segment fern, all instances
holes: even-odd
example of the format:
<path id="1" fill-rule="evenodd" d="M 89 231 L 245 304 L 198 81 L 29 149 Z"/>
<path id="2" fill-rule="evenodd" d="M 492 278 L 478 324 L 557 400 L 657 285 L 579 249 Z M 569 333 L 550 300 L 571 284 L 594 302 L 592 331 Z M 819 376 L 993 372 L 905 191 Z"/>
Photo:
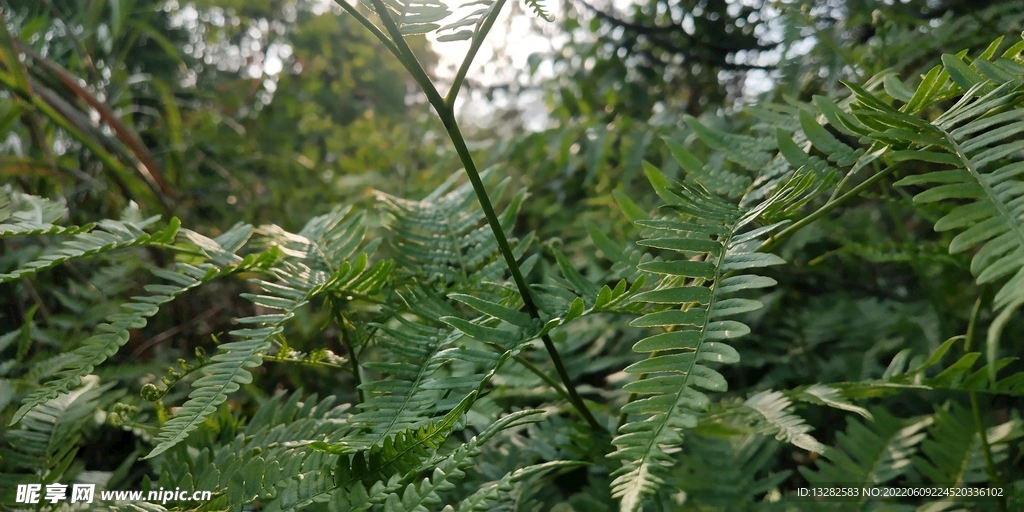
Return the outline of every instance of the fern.
<path id="1" fill-rule="evenodd" d="M 346 441 L 364 450 L 402 432 L 419 427 L 456 406 L 469 393 L 482 391 L 489 378 L 513 353 L 533 337 L 527 333 L 504 333 L 460 319 L 460 312 L 434 292 L 420 285 L 394 292 L 406 307 L 387 306 L 382 313 L 391 321 L 373 325 L 378 332 L 375 342 L 395 357 L 390 361 L 364 363 L 366 368 L 391 377 L 363 384 L 360 389 L 369 394 L 367 401 L 357 406 L 360 410 L 351 421 L 370 430 L 366 435 L 352 437 Z M 422 276 L 435 285 L 449 290 L 471 289 L 476 296 L 486 287 L 510 297 L 499 285 L 480 285 L 481 279 L 502 277 L 503 269 L 497 258 L 497 245 L 485 238 L 489 233 L 480 215 L 473 210 L 475 203 L 467 185 L 449 192 L 450 180 L 421 201 L 400 200 L 386 195 L 379 196 L 396 220 L 390 228 L 396 236 L 392 243 L 398 252 L 396 256 L 405 268 L 419 268 Z M 451 292 L 448 298 L 466 302 L 473 308 L 492 303 L 491 311 L 531 328 L 534 336 L 538 329 L 525 314 L 477 297 Z M 463 346 L 455 347 L 454 343 L 467 334 L 491 341 L 503 339 L 505 343 L 497 352 Z M 446 376 L 438 369 L 452 361 L 464 361 L 473 371 L 455 376 Z M 522 197 L 521 193 L 502 217 L 509 229 Z"/>
<path id="2" fill-rule="evenodd" d="M 744 511 L 784 509 L 781 503 L 773 503 L 763 497 L 776 490 L 792 474 L 789 470 L 772 472 L 770 465 L 777 451 L 778 443 L 755 435 L 737 435 L 726 437 L 705 437 L 696 435 L 688 438 L 683 446 L 683 463 L 674 473 L 686 498 L 681 507 L 677 502 L 665 508 L 671 510 L 730 510 Z"/>
<path id="3" fill-rule="evenodd" d="M 438 388 L 424 388 L 424 384 L 447 359 L 437 355 L 460 336 L 451 329 L 413 322 L 394 311 L 391 315 L 397 325 L 376 325 L 379 332 L 376 341 L 398 357 L 389 362 L 364 362 L 364 367 L 390 376 L 390 378 L 365 383 L 360 386 L 367 395 L 367 401 L 357 406 L 360 411 L 351 419 L 352 423 L 368 429 L 369 433 L 361 443 L 362 448 L 368 448 L 399 432 L 422 425 L 438 413 L 444 413 L 443 408 L 435 407 L 440 395 Z M 417 290 L 396 293 L 410 305 L 408 311 L 423 318 L 431 318 L 435 309 L 449 315 L 457 312 L 429 291 Z"/>
<path id="4" fill-rule="evenodd" d="M 72 235 L 89 231 L 94 228 L 96 224 L 87 224 L 83 226 L 62 226 L 54 223 L 64 217 L 67 213 L 66 207 L 54 201 L 39 197 L 13 191 L 10 186 L 0 187 L 0 238 L 18 236 L 63 234 Z"/>
<path id="5" fill-rule="evenodd" d="M 437 23 L 448 17 L 451 13 L 447 6 L 439 0 L 385 0 L 384 3 L 395 16 L 395 22 L 403 36 L 422 34 L 432 32 L 441 27 Z M 367 7 L 374 8 L 373 4 L 368 0 L 363 0 Z M 392 13 L 377 13 L 382 16 Z"/>
<path id="6" fill-rule="evenodd" d="M 893 158 L 920 160 L 946 165 L 948 169 L 905 177 L 897 185 L 935 184 L 914 197 L 914 202 L 923 204 L 941 201 L 958 201 L 958 205 L 934 224 L 937 231 L 963 230 L 950 241 L 949 253 L 956 253 L 979 247 L 971 262 L 971 270 L 979 284 L 995 283 L 1008 277 L 996 293 L 994 305 L 998 313 L 990 328 L 988 336 L 988 358 L 990 365 L 994 364 L 1001 332 L 1012 313 L 1024 304 L 1024 187 L 1020 178 L 1024 165 L 1015 155 L 1022 149 L 1018 135 L 1022 129 L 1020 101 L 1024 94 L 1024 67 L 1016 59 L 1022 47 L 1018 45 L 993 62 L 979 57 L 969 66 L 958 56 L 944 55 L 942 68 L 937 68 L 927 75 L 912 98 L 898 110 L 861 88 L 851 85 L 857 100 L 854 116 L 865 128 L 863 134 L 883 144 L 894 145 Z M 925 122 L 907 114 L 954 92 L 960 97 L 957 103 L 933 121 Z"/>
<path id="7" fill-rule="evenodd" d="M 559 468 L 569 468 L 581 466 L 582 462 L 572 461 L 551 461 L 549 462 L 527 466 L 508 473 L 499 480 L 486 485 L 465 499 L 461 501 L 457 510 L 461 512 L 468 512 L 493 510 L 502 493 L 508 493 L 513 491 L 516 484 L 528 478 L 535 477 Z"/>
<path id="8" fill-rule="evenodd" d="M 348 416 L 348 404 L 336 406 L 332 396 L 318 402 L 316 395 L 303 398 L 300 390 L 286 399 L 284 394 L 276 395 L 261 406 L 245 427 L 232 441 L 214 449 L 205 448 L 197 453 L 178 447 L 165 453 L 161 483 L 165 487 L 179 486 L 184 489 L 212 490 L 220 495 L 225 507 L 231 508 L 249 503 L 258 497 L 272 509 L 293 507 L 298 496 L 299 486 L 326 489 L 334 488 L 329 469 L 336 461 L 336 456 L 308 449 L 311 442 L 337 442 L 350 430 L 343 426 Z"/>
<path id="9" fill-rule="evenodd" d="M 436 446 L 437 436 L 444 437 L 454 425 L 453 420 L 461 416 L 473 399 L 472 393 L 438 425 L 397 437 L 386 447 L 357 453 L 353 456 L 342 455 L 335 475 L 336 489 L 329 494 L 331 503 L 340 506 L 342 510 L 365 510 L 375 503 L 383 503 L 387 511 L 420 511 L 424 503 L 439 503 L 437 492 L 450 489 L 453 482 L 465 476 L 464 470 L 472 464 L 472 458 L 481 455 L 480 446 L 502 431 L 537 421 L 541 411 L 533 410 L 520 411 L 501 417 L 477 435 L 448 454 L 424 457 L 424 451 Z M 363 485 L 353 469 L 376 472 L 385 471 L 392 476 L 386 480 L 382 478 L 371 485 Z M 312 446 L 319 450 L 345 453 L 349 448 L 343 442 L 338 444 L 317 443 Z M 408 477 L 424 469 L 431 469 L 431 478 L 402 485 Z M 325 495 L 310 497 L 311 501 Z"/>
<path id="10" fill-rule="evenodd" d="M 927 435 L 926 430 L 933 422 L 933 418 L 929 416 L 908 421 L 896 418 L 883 410 L 873 410 L 873 421 L 868 423 L 852 419 L 847 420 L 847 429 L 837 436 L 838 447 L 832 450 L 829 460 L 817 459 L 815 471 L 803 466 L 798 469 L 811 485 L 834 485 L 839 481 L 850 485 L 869 487 L 892 482 L 906 475 L 913 469 L 912 462 L 921 442 Z"/>
<path id="11" fill-rule="evenodd" d="M 34 225 L 17 224 L 6 230 L 12 234 L 40 234 L 45 233 L 74 234 L 73 238 L 62 243 L 61 248 L 47 253 L 36 260 L 25 264 L 11 273 L 0 274 L 0 283 L 10 282 L 54 267 L 71 260 L 84 258 L 124 248 L 172 243 L 180 226 L 180 222 L 176 218 L 172 218 L 167 227 L 152 234 L 146 233 L 143 228 L 155 222 L 160 217 L 152 217 L 139 223 L 104 220 L 98 223 L 99 230 L 87 230 L 88 226 L 84 227 L 64 229 Z"/>
<path id="12" fill-rule="evenodd" d="M 983 453 L 981 436 L 967 410 L 954 404 L 949 410 L 937 409 L 927 440 L 922 441 L 920 448 L 920 456 L 914 458 L 914 467 L 933 483 L 959 486 L 991 481 L 992 475 L 985 473 L 986 462 Z M 989 445 L 993 464 L 998 464 L 1006 460 L 1009 455 L 1010 443 L 1024 436 L 1024 424 L 1017 416 L 1009 421 L 987 429 L 984 434 Z"/>
<path id="13" fill-rule="evenodd" d="M 306 304 L 315 296 L 353 279 L 353 274 L 358 275 L 360 270 L 345 264 L 331 276 L 315 273 L 306 267 L 285 263 L 271 270 L 285 283 L 278 284 L 260 280 L 252 280 L 268 294 L 243 294 L 244 297 L 261 306 L 282 312 L 238 319 L 238 323 L 262 325 L 258 327 L 236 330 L 229 333 L 240 340 L 220 345 L 221 353 L 210 358 L 212 363 L 202 368 L 204 376 L 193 383 L 194 390 L 177 415 L 164 425 L 155 440 L 158 444 L 147 457 L 154 457 L 181 442 L 233 392 L 241 385 L 252 381 L 249 369 L 262 365 L 262 354 L 269 350 L 271 338 L 281 333 L 285 322 L 292 318 L 297 310 Z"/>
<path id="14" fill-rule="evenodd" d="M 189 291 L 198 287 L 204 283 L 234 272 L 264 267 L 276 257 L 273 253 L 248 256 L 232 267 L 218 268 L 209 264 L 194 266 L 182 263 L 177 266 L 183 273 L 177 273 L 164 270 L 153 270 L 156 275 L 174 283 L 174 285 L 147 285 L 145 289 L 153 295 L 134 297 L 132 301 L 121 306 L 124 312 L 108 316 L 108 323 L 97 326 L 99 333 L 85 340 L 81 346 L 73 352 L 74 357 L 54 378 L 27 396 L 22 406 L 14 415 L 10 424 L 16 423 L 33 408 L 79 385 L 81 378 L 91 373 L 96 366 L 104 362 L 129 340 L 128 330 L 145 327 L 148 318 L 156 314 L 160 306 Z"/>
<path id="15" fill-rule="evenodd" d="M 401 199 L 379 191 L 376 197 L 395 220 L 387 226 L 396 235 L 393 242 L 401 268 L 415 271 L 418 275 L 426 278 L 427 282 L 457 289 L 479 279 L 496 280 L 505 273 L 504 263 L 499 257 L 499 250 L 482 213 L 474 208 L 477 203 L 469 182 L 450 191 L 457 174 L 420 201 Z M 510 231 L 526 194 L 520 190 L 500 216 L 500 223 L 504 231 Z M 515 256 L 520 258 L 529 246 L 530 236 L 514 245 Z M 505 178 L 495 188 L 493 196 L 499 198 L 510 181 Z M 492 176 L 492 172 L 485 172 L 480 177 L 485 180 Z"/>
<path id="16" fill-rule="evenodd" d="M 52 483 L 60 481 L 74 461 L 82 438 L 81 426 L 100 406 L 101 402 L 112 400 L 115 396 L 106 393 L 112 388 L 112 384 L 100 385 L 97 377 L 91 376 L 75 391 L 49 400 L 27 413 L 21 422 L 21 428 L 6 430 L 2 439 L 11 444 L 11 448 L 0 449 L 0 456 L 13 469 L 20 469 L 29 472 L 20 474 L 14 473 L 0 476 L 0 482 L 3 486 L 3 498 L 6 503 L 14 503 L 12 494 L 18 483 Z"/>
<path id="17" fill-rule="evenodd" d="M 465 477 L 465 470 L 472 465 L 472 459 L 481 454 L 480 446 L 499 432 L 535 421 L 541 412 L 536 410 L 528 410 L 510 414 L 499 419 L 482 432 L 439 460 L 426 462 L 421 467 L 427 469 L 432 468 L 430 477 L 408 484 L 401 493 L 397 492 L 380 493 L 373 501 L 382 501 L 383 509 L 388 512 L 423 512 L 431 509 L 426 506 L 435 506 L 443 502 L 443 498 L 437 494 L 453 490 L 455 482 Z M 444 509 L 450 510 L 450 505 Z"/>
<path id="18" fill-rule="evenodd" d="M 776 391 L 765 391 L 752 396 L 743 403 L 744 408 L 754 413 L 747 415 L 749 423 L 755 432 L 762 435 L 770 435 L 811 452 L 828 456 L 830 450 L 807 433 L 812 429 L 803 419 L 792 413 L 791 402 L 783 393 Z"/>
<path id="19" fill-rule="evenodd" d="M 640 245 L 682 253 L 687 259 L 670 261 L 654 261 L 642 264 L 638 268 L 648 273 L 665 276 L 655 289 L 633 296 L 634 301 L 656 305 L 656 310 L 633 321 L 631 325 L 639 327 L 665 327 L 667 332 L 640 340 L 633 349 L 650 357 L 625 368 L 626 373 L 640 375 L 639 379 L 624 386 L 631 393 L 650 396 L 632 402 L 623 407 L 622 414 L 642 414 L 645 418 L 624 423 L 613 443 L 618 449 L 610 456 L 624 460 L 623 467 L 614 472 L 613 495 L 621 499 L 621 509 L 627 511 L 640 510 L 644 496 L 653 493 L 662 484 L 666 469 L 672 462 L 670 454 L 682 441 L 681 430 L 696 426 L 698 415 L 708 407 L 709 400 L 701 390 L 725 391 L 725 379 L 705 363 L 735 363 L 740 357 L 732 347 L 721 341 L 736 338 L 750 331 L 743 323 L 724 318 L 761 307 L 758 301 L 724 296 L 738 291 L 761 288 L 775 284 L 773 279 L 754 275 L 725 275 L 729 272 L 783 263 L 777 256 L 751 252 L 756 239 L 739 233 L 753 219 L 752 215 L 698 188 L 683 184 L 673 190 L 666 178 L 652 166 L 645 164 L 645 171 L 658 194 L 673 208 L 684 214 L 684 221 L 663 219 L 634 221 L 638 225 L 651 229 L 653 234 Z"/>
<path id="20" fill-rule="evenodd" d="M 437 41 L 442 42 L 458 41 L 480 37 L 482 25 L 487 16 L 494 8 L 499 8 L 502 4 L 493 0 L 469 0 L 459 5 L 459 10 L 470 11 L 458 19 L 438 28 Z"/>
<path id="21" fill-rule="evenodd" d="M 880 379 L 867 379 L 855 382 L 839 382 L 828 386 L 840 391 L 844 398 L 860 399 L 884 396 L 904 390 L 940 390 L 964 392 L 977 392 L 1010 396 L 1024 396 L 1024 375 L 1018 372 L 1000 379 L 991 379 L 988 366 L 977 367 L 977 363 L 981 356 L 981 352 L 969 352 L 962 355 L 955 361 L 947 366 L 941 365 L 943 358 L 961 338 L 956 336 L 943 343 L 925 359 L 922 355 L 911 358 L 912 351 L 908 349 L 900 352 L 892 360 Z M 1018 359 L 1006 357 L 995 361 L 994 368 L 997 373 Z M 808 388 L 803 387 L 793 391 L 799 393 Z M 936 367 L 939 371 L 933 375 L 928 375 Z"/>
<path id="22" fill-rule="evenodd" d="M 327 293 L 372 295 L 378 293 L 391 269 L 390 263 L 380 262 L 369 269 L 365 252 L 352 263 L 343 260 L 355 253 L 364 235 L 361 214 L 345 220 L 349 209 L 336 209 L 331 213 L 311 219 L 299 234 L 289 234 L 274 226 L 264 226 L 260 230 L 274 249 L 269 254 L 283 253 L 293 261 L 286 260 L 269 269 L 269 273 L 279 279 L 277 283 L 256 279 L 251 281 L 265 293 L 241 295 L 261 307 L 280 312 L 236 319 L 240 324 L 260 326 L 229 332 L 239 340 L 220 345 L 221 352 L 211 358 L 211 363 L 202 368 L 203 377 L 193 383 L 193 391 L 176 416 L 163 425 L 155 440 L 158 444 L 147 457 L 155 457 L 182 441 L 232 393 L 252 379 L 249 369 L 260 366 L 263 357 L 270 349 L 271 339 L 283 332 L 283 325 L 315 297 Z M 236 229 L 224 234 L 237 247 L 248 236 Z M 201 248 L 210 244 L 199 244 Z"/>
<path id="23" fill-rule="evenodd" d="M 549 22 L 553 20 L 550 16 L 545 10 L 541 4 L 541 0 L 525 0 L 526 4 L 533 11 L 535 15 Z"/>

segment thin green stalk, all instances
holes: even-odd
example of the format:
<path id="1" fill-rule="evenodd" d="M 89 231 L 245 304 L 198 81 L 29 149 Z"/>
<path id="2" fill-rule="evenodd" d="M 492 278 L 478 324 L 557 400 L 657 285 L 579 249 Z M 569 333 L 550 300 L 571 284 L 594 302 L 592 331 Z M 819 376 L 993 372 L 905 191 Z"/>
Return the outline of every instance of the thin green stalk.
<path id="1" fill-rule="evenodd" d="M 398 49 L 385 33 L 381 30 L 353 6 L 346 1 L 333 2 L 336 6 L 340 7 L 355 18 L 361 24 L 365 27 L 393 54 L 397 56 L 400 55 Z"/>
<path id="2" fill-rule="evenodd" d="M 981 415 L 977 392 L 970 391 L 969 396 L 972 414 L 984 457 L 986 473 L 992 484 L 1001 484 L 995 466 L 990 444 L 987 438 L 987 432 Z M 980 314 L 984 289 L 981 289 L 974 305 L 965 338 L 965 352 L 970 352 L 976 332 Z M 1006 502 L 1002 499 L 998 500 L 1000 512 L 1006 512 Z"/>
<path id="3" fill-rule="evenodd" d="M 455 120 L 452 110 L 442 105 L 435 105 L 455 146 L 496 240 L 527 310 L 531 317 L 540 319 L 539 312 L 498 219 L 465 141 Z M 570 400 L 592 427 L 602 431 L 606 430 L 591 413 L 573 385 L 560 356 L 550 337 L 546 333 L 541 338 L 561 380 L 565 386 Z M 446 109 L 442 115 L 441 108 Z"/>
<path id="4" fill-rule="evenodd" d="M 416 82 L 439 117 L 455 147 L 504 259 L 530 316 L 539 320 L 539 312 L 495 212 L 471 154 L 455 118 L 453 106 L 455 98 L 462 84 L 461 80 L 454 84 L 448 95 L 453 100 L 451 105 L 440 94 L 404 39 L 397 25 L 389 14 L 386 6 L 382 0 L 370 0 L 386 31 L 386 36 L 371 22 L 363 16 L 357 16 L 357 20 L 366 27 L 392 51 Z M 573 405 L 594 429 L 602 431 L 606 430 L 592 414 L 574 387 L 557 350 L 549 336 L 543 335 L 542 340 Z M 489 30 L 497 16 L 495 10 L 485 21 L 485 28 Z M 474 56 L 486 33 L 482 30 L 477 36 L 476 49 L 472 50 Z M 354 7 L 341 5 L 349 13 L 356 13 Z M 470 63 L 464 62 L 460 69 L 464 68 L 462 81 Z"/>
<path id="5" fill-rule="evenodd" d="M 565 398 L 571 400 L 568 394 L 558 381 L 554 379 L 533 363 L 525 358 L 521 355 L 514 356 L 514 360 L 539 377 L 561 395 Z"/>
<path id="6" fill-rule="evenodd" d="M 445 99 L 446 105 L 450 108 L 454 108 L 455 100 L 462 87 L 470 66 L 483 42 L 496 20 L 506 0 L 497 0 L 486 17 L 481 24 L 479 32 L 475 36 L 467 53 L 457 72 L 450 89 Z"/>
<path id="7" fill-rule="evenodd" d="M 350 335 L 349 336 L 348 322 L 339 307 L 335 313 L 340 332 L 339 338 L 348 353 L 351 366 L 351 372 L 355 381 L 358 399 L 358 403 L 365 403 L 365 397 L 363 389 L 361 389 L 362 379 L 358 357 L 357 353 L 354 349 Z"/>
<path id="8" fill-rule="evenodd" d="M 819 209 L 766 240 L 757 250 L 759 252 L 766 252 L 775 246 L 783 239 L 822 217 L 837 207 L 851 198 L 856 196 L 868 188 L 893 172 L 900 167 L 900 163 L 892 165 L 871 177 L 837 198 L 827 203 Z"/>

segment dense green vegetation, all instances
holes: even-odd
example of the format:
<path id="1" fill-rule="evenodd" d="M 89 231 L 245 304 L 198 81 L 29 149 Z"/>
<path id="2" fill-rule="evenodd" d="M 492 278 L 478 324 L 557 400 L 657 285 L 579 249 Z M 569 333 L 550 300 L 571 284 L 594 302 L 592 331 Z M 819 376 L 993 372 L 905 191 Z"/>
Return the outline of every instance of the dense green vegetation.
<path id="1" fill-rule="evenodd" d="M 1024 4 L 993 1 L 646 1 L 622 10 L 594 3 L 369 0 L 353 4 L 297 0 L 0 2 L 0 503 L 6 509 L 511 511 L 681 510 L 1019 510 L 1024 507 L 1024 368 L 1017 356 L 1024 348 Z M 506 83 L 483 83 L 472 65 L 505 9 L 529 17 L 554 44 Z M 211 490 L 211 501 L 16 503 L 26 485 L 94 483 L 98 490 Z M 998 489 L 998 497 L 800 498 L 809 488 Z M 459 98 L 489 98 L 485 121 L 466 124 Z M 446 48 L 463 48 L 451 73 L 437 70 Z M 533 119 L 521 98 L 545 102 L 545 119 Z"/>

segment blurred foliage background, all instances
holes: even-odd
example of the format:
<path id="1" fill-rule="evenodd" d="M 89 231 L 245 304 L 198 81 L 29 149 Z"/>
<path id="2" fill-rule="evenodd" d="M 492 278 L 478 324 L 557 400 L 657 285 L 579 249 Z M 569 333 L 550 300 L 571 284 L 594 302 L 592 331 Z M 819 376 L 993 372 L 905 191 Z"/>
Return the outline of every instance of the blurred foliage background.
<path id="1" fill-rule="evenodd" d="M 321 0 L 0 0 L 0 185 L 64 202 L 74 223 L 126 216 L 173 215 L 208 237 L 218 235 L 237 222 L 274 223 L 293 230 L 339 203 L 362 204 L 378 189 L 401 197 L 422 196 L 460 167 L 442 130 L 399 64 L 356 22 Z M 584 220 L 620 240 L 633 229 L 612 200 L 612 191 L 655 202 L 639 164 L 645 158 L 674 178 L 682 174 L 660 139 L 676 140 L 713 165 L 728 165 L 682 121 L 687 113 L 722 131 L 737 132 L 771 118 L 773 112 L 742 107 L 800 101 L 841 92 L 843 80 L 861 82 L 889 71 L 915 78 L 937 62 L 940 54 L 969 49 L 975 55 L 996 37 L 1024 30 L 1024 3 L 989 0 L 548 0 L 555 22 L 530 18 L 525 34 L 548 43 L 537 48 L 496 42 L 493 54 L 501 74 L 472 73 L 463 111 L 477 158 L 530 191 L 516 230 L 534 231 L 547 249 L 558 248 L 586 275 L 599 276 L 600 254 L 586 250 Z M 925 354 L 966 328 L 976 291 L 967 254 L 948 255 L 943 237 L 912 211 L 897 191 L 883 188 L 867 194 L 787 240 L 779 251 L 792 264 L 775 277 L 781 284 L 758 318 L 742 363 L 729 369 L 730 388 L 741 394 L 820 381 L 846 381 L 878 376 L 903 347 Z M 0 333 L 27 332 L 31 343 L 10 339 L 0 346 L 4 362 L 52 362 L 143 284 L 132 269 L 165 265 L 167 254 L 144 249 L 56 267 L 36 280 L 0 285 Z M 100 376 L 137 390 L 198 345 L 209 346 L 253 305 L 237 302 L 238 283 L 219 283 L 171 306 L 168 313 L 137 332 Z M 140 445 L 139 435 L 107 425 L 91 427 L 75 464 L 87 470 L 112 472 L 125 488 L 153 475 L 150 467 L 124 454 Z M 280 388 L 345 394 L 347 376 L 269 365 L 232 407 L 242 411 Z M 298 346 L 336 346 L 339 342 L 314 327 L 325 320 L 311 313 L 308 322 L 294 322 L 288 337 Z M 0 272 L 7 272 L 41 253 L 40 245 L 7 241 L 0 249 Z M 462 46 L 419 38 L 413 49 L 429 69 Z M 830 444 L 845 424 L 825 409 L 808 413 Z M 12 380 L 0 379 L 0 406 L 6 426 L 20 392 Z M 937 398 L 885 404 L 906 414 L 931 412 Z M 779 451 L 777 469 L 813 464 L 795 453 Z M 1005 421 L 1020 402 L 992 403 L 991 414 Z M 600 386 L 612 375 L 597 365 L 583 377 Z M 621 350 L 603 368 L 620 367 Z M 519 24 L 524 7 L 515 4 L 512 17 Z M 1024 332 L 1019 320 L 1006 331 Z M 437 82 L 451 79 L 438 67 Z"/>

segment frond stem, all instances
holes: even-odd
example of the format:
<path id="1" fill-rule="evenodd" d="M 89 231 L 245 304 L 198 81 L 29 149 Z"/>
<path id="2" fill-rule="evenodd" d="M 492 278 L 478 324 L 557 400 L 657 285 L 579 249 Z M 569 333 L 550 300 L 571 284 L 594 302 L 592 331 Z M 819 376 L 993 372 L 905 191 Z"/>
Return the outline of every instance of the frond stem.
<path id="1" fill-rule="evenodd" d="M 817 220 L 851 198 L 856 196 L 885 177 L 891 174 L 896 170 L 901 167 L 902 162 L 890 166 L 864 181 L 846 193 L 833 200 L 828 202 L 820 208 L 802 219 L 794 223 L 767 240 L 758 247 L 757 252 L 765 252 L 777 245 L 780 241 Z"/>
<path id="2" fill-rule="evenodd" d="M 395 56 L 399 56 L 399 51 L 397 47 L 383 31 L 361 13 L 352 5 L 345 0 L 332 2 L 336 5 L 340 7 L 355 18 L 361 24 L 366 28 Z"/>
<path id="3" fill-rule="evenodd" d="M 497 0 L 481 24 L 480 29 L 475 35 L 470 47 L 458 70 L 447 95 L 445 99 L 445 104 L 450 108 L 454 108 L 455 101 L 468 73 L 469 68 L 473 61 L 486 36 L 490 31 L 506 0 Z"/>
<path id="4" fill-rule="evenodd" d="M 977 392 L 970 390 L 969 395 L 971 410 L 985 462 L 985 470 L 992 484 L 996 485 L 1000 483 L 995 467 L 990 444 L 987 437 L 987 432 L 981 415 Z M 973 308 L 965 338 L 965 352 L 969 352 L 972 347 L 983 300 L 983 293 L 979 293 Z M 998 500 L 1000 512 L 1006 512 L 1006 503 L 1002 500 Z"/>
<path id="5" fill-rule="evenodd" d="M 532 318 L 540 319 L 539 312 L 498 219 L 466 142 L 455 119 L 453 110 L 444 104 L 436 104 L 435 109 L 441 118 L 461 160 L 483 211 L 501 252 L 524 303 L 525 308 Z M 584 418 L 595 430 L 606 431 L 589 410 L 576 390 L 560 356 L 550 337 L 545 333 L 541 338 L 544 345 L 555 366 L 557 372 L 568 393 L 570 402 L 574 405 Z"/>
<path id="6" fill-rule="evenodd" d="M 455 118 L 454 109 L 440 94 L 404 39 L 396 23 L 391 17 L 383 0 L 370 0 L 386 31 L 386 35 L 364 16 L 358 14 L 355 8 L 343 2 L 339 4 L 384 43 L 412 76 L 441 120 L 455 147 L 504 259 L 530 316 L 539 320 L 539 312 L 498 219 L 466 142 Z M 597 431 L 606 431 L 589 410 L 575 389 L 558 352 L 549 336 L 543 335 L 542 340 L 568 393 L 570 401 L 591 426 Z M 476 35 L 481 43 L 486 35 L 485 30 Z M 489 30 L 497 16 L 492 12 L 490 24 L 485 27 Z M 468 70 L 469 63 L 464 62 L 463 66 Z"/>
<path id="7" fill-rule="evenodd" d="M 359 403 L 365 403 L 365 397 L 363 389 L 361 388 L 362 380 L 358 355 L 354 347 L 349 333 L 348 322 L 343 313 L 339 309 L 336 313 L 336 318 L 340 331 L 339 337 L 342 344 L 348 353 L 351 366 L 351 370 L 356 386 L 357 396 Z"/>
<path id="8" fill-rule="evenodd" d="M 514 357 L 515 361 L 522 365 L 528 370 L 536 375 L 566 399 L 571 400 L 568 394 L 558 381 L 553 378 L 536 365 L 522 356 L 521 354 Z"/>

